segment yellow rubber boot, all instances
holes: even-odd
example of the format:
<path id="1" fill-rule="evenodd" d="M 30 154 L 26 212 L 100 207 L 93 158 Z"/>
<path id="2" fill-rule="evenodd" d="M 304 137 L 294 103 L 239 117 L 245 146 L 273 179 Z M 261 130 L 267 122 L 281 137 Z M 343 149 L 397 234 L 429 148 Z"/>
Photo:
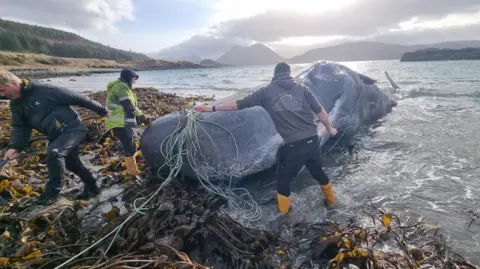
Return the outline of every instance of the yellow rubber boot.
<path id="1" fill-rule="evenodd" d="M 288 213 L 290 208 L 290 197 L 287 197 L 282 195 L 278 193 L 277 192 L 278 206 L 278 207 L 281 213 Z"/>
<path id="2" fill-rule="evenodd" d="M 129 156 L 131 157 L 125 157 L 125 161 L 127 169 L 127 173 L 130 175 L 139 175 L 142 173 L 138 170 L 137 166 L 136 161 L 134 156 Z"/>
<path id="3" fill-rule="evenodd" d="M 335 203 L 335 200 L 333 191 L 332 187 L 330 183 L 329 183 L 325 185 L 321 185 L 321 188 L 324 196 L 325 204 L 330 207 L 331 205 L 332 207 Z"/>

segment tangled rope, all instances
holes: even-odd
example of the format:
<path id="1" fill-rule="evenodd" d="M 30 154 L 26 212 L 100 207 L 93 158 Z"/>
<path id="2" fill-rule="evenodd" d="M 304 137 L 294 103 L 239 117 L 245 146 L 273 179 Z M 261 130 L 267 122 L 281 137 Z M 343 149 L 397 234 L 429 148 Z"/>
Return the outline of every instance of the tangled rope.
<path id="1" fill-rule="evenodd" d="M 189 164 L 198 177 L 202 186 L 210 192 L 226 199 L 234 208 L 246 211 L 245 218 L 248 221 L 258 221 L 262 216 L 262 212 L 260 208 L 248 191 L 244 188 L 232 188 L 233 176 L 234 171 L 239 159 L 239 152 L 238 145 L 233 134 L 226 128 L 216 123 L 199 119 L 200 113 L 193 110 L 186 111 L 187 120 L 183 129 L 179 118 L 178 124 L 174 131 L 163 141 L 160 147 L 160 151 L 166 161 L 164 165 L 158 169 L 157 175 L 166 164 L 175 171 L 175 177 L 183 165 L 183 160 L 182 155 L 186 156 Z M 212 138 L 201 124 L 213 125 L 227 132 L 233 140 L 235 146 L 236 156 L 235 160 L 230 169 L 229 182 L 228 187 L 225 191 L 215 185 L 210 181 L 207 173 L 199 170 L 195 160 L 200 157 L 205 161 L 207 160 L 200 150 L 200 145 L 198 137 L 198 130 L 203 130 L 207 137 L 213 142 Z M 190 147 L 184 147 L 187 143 L 187 141 L 191 141 Z M 167 152 L 163 151 L 165 141 Z M 240 192 L 240 195 L 235 194 L 235 192 Z M 176 147 L 176 151 L 172 150 Z"/>
<path id="2" fill-rule="evenodd" d="M 114 234 L 110 244 L 104 253 L 108 252 L 119 233 L 126 223 L 138 214 L 144 214 L 143 211 L 149 209 L 145 207 L 153 198 L 159 194 L 161 190 L 175 178 L 176 178 L 184 164 L 183 160 L 183 156 L 187 156 L 187 160 L 198 176 L 202 185 L 209 191 L 226 199 L 235 207 L 241 209 L 243 204 L 247 206 L 247 210 L 246 219 L 252 221 L 258 220 L 263 216 L 260 208 L 246 189 L 240 188 L 232 188 L 233 170 L 237 163 L 239 151 L 238 146 L 232 133 L 224 127 L 218 124 L 211 122 L 199 120 L 200 113 L 192 110 L 186 110 L 187 120 L 183 129 L 180 120 L 174 131 L 162 141 L 160 147 L 161 153 L 167 162 L 156 171 L 159 176 L 161 171 L 165 166 L 169 166 L 169 175 L 152 195 L 143 203 L 137 207 L 137 202 L 146 198 L 138 198 L 133 202 L 134 207 L 132 212 L 125 220 L 109 233 L 87 248 L 55 268 L 56 269 L 62 268 Z M 198 140 L 197 127 L 205 130 L 199 123 L 204 123 L 213 124 L 228 132 L 232 137 L 235 144 L 237 157 L 233 166 L 232 164 L 232 173 L 230 177 L 229 187 L 226 192 L 217 187 L 211 182 L 206 174 L 200 173 L 194 161 L 197 153 L 201 154 Z M 193 150 L 189 150 L 185 145 L 191 139 Z M 233 191 L 244 191 L 245 193 L 237 196 Z M 252 199 L 249 201 L 242 199 L 245 196 Z M 163 151 L 163 147 L 166 142 L 166 152 Z"/>

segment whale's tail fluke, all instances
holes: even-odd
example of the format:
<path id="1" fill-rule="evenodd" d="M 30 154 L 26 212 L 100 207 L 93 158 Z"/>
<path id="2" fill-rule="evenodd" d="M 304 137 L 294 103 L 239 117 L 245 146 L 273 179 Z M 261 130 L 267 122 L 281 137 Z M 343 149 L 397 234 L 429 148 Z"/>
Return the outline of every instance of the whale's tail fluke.
<path id="1" fill-rule="evenodd" d="M 390 76 L 388 72 L 386 71 L 385 70 L 385 74 L 386 76 L 388 81 L 389 81 L 391 85 L 395 90 L 400 88 L 393 80 Z"/>

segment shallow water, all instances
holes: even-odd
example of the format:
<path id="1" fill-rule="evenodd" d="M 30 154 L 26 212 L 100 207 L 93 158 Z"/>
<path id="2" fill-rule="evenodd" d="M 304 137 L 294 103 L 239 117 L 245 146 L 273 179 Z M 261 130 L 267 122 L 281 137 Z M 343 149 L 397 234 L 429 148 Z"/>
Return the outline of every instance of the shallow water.
<path id="1" fill-rule="evenodd" d="M 372 211 L 369 203 L 368 196 L 379 206 L 394 211 L 398 216 L 416 218 L 424 215 L 428 223 L 441 226 L 455 250 L 473 263 L 480 264 L 480 223 L 467 228 L 470 220 L 467 208 L 480 209 L 480 137 L 480 61 L 405 63 L 394 61 L 375 61 L 371 62 L 350 62 L 346 65 L 377 80 L 380 87 L 391 88 L 383 72 L 387 70 L 401 89 L 397 91 L 398 106 L 378 124 L 359 135 L 355 154 L 351 156 L 344 150 L 334 149 L 325 156 L 325 170 L 330 177 L 341 208 L 333 215 L 340 220 L 356 215 L 362 218 Z M 274 66 L 255 66 L 214 69 L 140 72 L 140 80 L 136 86 L 150 86 L 184 95 L 203 94 L 222 97 L 269 82 Z M 293 183 L 292 205 L 298 218 L 310 221 L 322 221 L 325 211 L 321 203 L 322 195 L 318 185 L 307 172 L 302 172 Z M 69 81 L 70 78 L 56 78 L 50 80 L 80 90 L 103 90 L 108 80 L 116 78 L 115 73 L 85 77 L 72 77 L 77 81 Z M 248 188 L 255 197 L 275 196 L 274 184 L 267 180 L 250 184 Z M 250 225 L 267 229 L 276 217 L 276 203 L 261 206 L 263 216 L 261 220 Z M 294 74 L 307 65 L 293 65 Z"/>

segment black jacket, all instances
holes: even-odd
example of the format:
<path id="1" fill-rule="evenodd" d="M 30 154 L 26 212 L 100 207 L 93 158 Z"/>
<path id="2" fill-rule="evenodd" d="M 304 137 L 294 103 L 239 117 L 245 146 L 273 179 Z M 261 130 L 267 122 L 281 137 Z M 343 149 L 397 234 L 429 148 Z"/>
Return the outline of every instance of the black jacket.
<path id="1" fill-rule="evenodd" d="M 65 88 L 42 84 L 31 81 L 28 85 L 22 84 L 21 93 L 21 98 L 10 101 L 10 107 L 12 115 L 12 134 L 10 143 L 8 147 L 17 150 L 22 150 L 26 145 L 31 135 L 32 128 L 47 136 L 51 142 L 63 132 L 68 131 L 87 130 L 86 126 L 82 123 L 78 114 L 71 106 L 78 106 L 91 110 L 104 117 L 108 112 L 105 107 L 93 100 L 78 93 Z"/>

